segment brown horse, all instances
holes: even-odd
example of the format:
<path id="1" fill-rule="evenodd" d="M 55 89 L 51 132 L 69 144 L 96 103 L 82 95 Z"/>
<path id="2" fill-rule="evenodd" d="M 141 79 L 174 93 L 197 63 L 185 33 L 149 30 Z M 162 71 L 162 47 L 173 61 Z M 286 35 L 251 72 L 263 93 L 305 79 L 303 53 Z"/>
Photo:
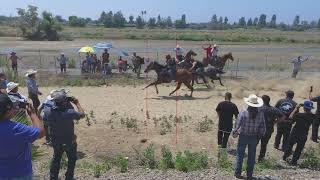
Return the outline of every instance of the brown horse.
<path id="1" fill-rule="evenodd" d="M 234 59 L 231 52 L 228 53 L 222 56 L 217 58 L 217 60 L 215 60 L 212 58 L 203 58 L 203 61 L 202 62 L 205 67 L 209 66 L 207 65 L 209 64 L 215 67 L 220 70 L 222 70 L 224 67 L 227 60 L 229 59 L 233 61 L 234 61 Z"/>
<path id="2" fill-rule="evenodd" d="M 152 70 L 153 70 L 156 72 L 157 76 L 157 80 L 144 88 L 142 89 L 145 89 L 153 85 L 155 86 L 157 95 L 159 93 L 158 90 L 157 85 L 163 83 L 170 83 L 172 80 L 176 80 L 177 84 L 176 89 L 169 94 L 169 97 L 181 87 L 182 83 L 188 87 L 191 91 L 190 97 L 192 97 L 193 92 L 193 88 L 191 84 L 192 80 L 193 80 L 193 76 L 191 72 L 185 69 L 177 69 L 176 76 L 176 78 L 174 79 L 171 78 L 166 67 L 162 65 L 157 62 L 153 61 L 147 67 L 144 72 L 146 73 Z"/>

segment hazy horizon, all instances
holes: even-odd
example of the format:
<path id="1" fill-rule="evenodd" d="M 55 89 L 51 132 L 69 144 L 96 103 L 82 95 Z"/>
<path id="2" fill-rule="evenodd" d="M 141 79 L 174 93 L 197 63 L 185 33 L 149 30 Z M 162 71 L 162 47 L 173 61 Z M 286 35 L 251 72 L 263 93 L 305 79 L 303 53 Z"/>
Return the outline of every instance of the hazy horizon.
<path id="1" fill-rule="evenodd" d="M 171 16 L 173 20 L 180 18 L 182 14 L 186 14 L 187 22 L 190 23 L 209 22 L 213 14 L 224 17 L 226 16 L 229 18 L 229 22 L 238 22 L 240 17 L 245 17 L 247 21 L 250 18 L 258 17 L 262 14 L 267 14 L 267 21 L 270 21 L 272 15 L 276 13 L 277 19 L 277 23 L 284 22 L 289 24 L 293 22 L 295 16 L 299 15 L 301 20 L 313 21 L 318 21 L 320 17 L 320 12 L 317 7 L 320 7 L 320 1 L 308 0 L 303 1 L 303 2 L 295 0 L 281 0 L 280 2 L 276 0 L 270 0 L 266 1 L 260 0 L 253 2 L 249 0 L 244 0 L 240 1 L 232 0 L 217 1 L 213 0 L 198 0 L 196 4 L 192 1 L 184 0 L 177 0 L 173 1 L 167 0 L 139 0 L 135 1 L 121 0 L 93 0 L 89 2 L 82 0 L 68 0 L 67 2 L 60 0 L 53 1 L 45 0 L 12 0 L 3 2 L 0 8 L 0 15 L 11 16 L 16 16 L 17 14 L 16 8 L 25 8 L 29 5 L 33 5 L 39 7 L 39 11 L 41 12 L 45 10 L 51 12 L 55 15 L 61 15 L 64 19 L 68 19 L 69 16 L 74 15 L 87 18 L 98 19 L 102 11 L 112 11 L 114 12 L 121 11 L 127 19 L 131 15 L 137 17 L 143 9 L 147 11 L 145 18 L 156 17 L 160 14 L 163 17 Z"/>

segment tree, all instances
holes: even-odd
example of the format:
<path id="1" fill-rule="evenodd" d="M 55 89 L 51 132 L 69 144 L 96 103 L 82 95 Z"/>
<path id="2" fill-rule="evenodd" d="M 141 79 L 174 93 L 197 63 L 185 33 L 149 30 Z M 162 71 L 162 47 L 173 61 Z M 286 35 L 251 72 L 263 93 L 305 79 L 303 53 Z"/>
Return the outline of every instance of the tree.
<path id="1" fill-rule="evenodd" d="M 59 40 L 58 30 L 59 31 L 63 30 L 62 29 L 62 27 L 59 23 L 58 20 L 54 17 L 53 17 L 52 13 L 51 13 L 44 11 L 42 14 L 42 20 L 40 26 L 43 31 L 44 31 L 44 38 L 50 41 L 55 41 Z"/>
<path id="2" fill-rule="evenodd" d="M 41 35 L 42 36 L 39 28 L 40 20 L 38 17 L 38 11 L 37 13 L 38 7 L 29 5 L 28 6 L 27 10 L 19 8 L 18 7 L 17 12 L 19 16 L 18 26 L 19 28 L 22 32 L 22 36 L 28 39 L 33 40 L 41 39 Z"/>
<path id="3" fill-rule="evenodd" d="M 271 29 L 272 28 L 276 28 L 276 15 L 274 14 L 271 19 L 270 24 Z"/>
<path id="4" fill-rule="evenodd" d="M 161 25 L 161 22 L 162 20 L 160 15 L 158 15 L 156 24 L 159 26 Z"/>
<path id="5" fill-rule="evenodd" d="M 86 21 L 84 18 L 79 17 L 79 18 L 76 16 L 69 16 L 69 25 L 75 27 L 85 27 L 87 22 Z"/>
<path id="6" fill-rule="evenodd" d="M 246 22 L 245 17 L 241 17 L 239 20 L 239 26 L 242 27 L 246 27 Z"/>
<path id="7" fill-rule="evenodd" d="M 261 28 L 262 28 L 266 27 L 266 23 L 267 25 L 266 20 L 266 15 L 265 14 L 261 14 L 258 22 L 258 26 Z"/>
<path id="8" fill-rule="evenodd" d="M 98 20 L 99 23 L 103 23 L 106 16 L 106 12 L 104 11 L 103 10 Z"/>
<path id="9" fill-rule="evenodd" d="M 223 23 L 223 17 L 221 15 L 218 22 L 218 24 L 222 25 Z"/>
<path id="10" fill-rule="evenodd" d="M 217 16 L 218 15 L 214 14 L 211 19 L 211 23 L 214 25 L 218 24 Z"/>
<path id="11" fill-rule="evenodd" d="M 61 23 L 66 21 L 67 20 L 63 19 L 61 15 L 57 15 L 54 17 L 58 20 L 57 21 Z"/>
<path id="12" fill-rule="evenodd" d="M 247 20 L 247 26 L 253 26 L 253 23 L 252 18 L 249 18 L 248 22 Z"/>
<path id="13" fill-rule="evenodd" d="M 176 20 L 175 23 L 175 27 L 177 28 L 181 28 L 182 29 L 187 27 L 186 20 L 186 16 L 184 13 L 181 18 L 181 20 Z"/>
<path id="14" fill-rule="evenodd" d="M 166 26 L 168 27 L 172 27 L 173 25 L 173 24 L 172 20 L 170 16 L 168 16 L 166 20 Z"/>
<path id="15" fill-rule="evenodd" d="M 129 18 L 129 24 L 134 24 L 134 16 L 130 15 Z"/>
<path id="16" fill-rule="evenodd" d="M 311 28 L 309 22 L 305 20 L 303 21 L 301 21 L 301 25 L 303 30 L 308 29 L 310 29 Z"/>
<path id="17" fill-rule="evenodd" d="M 320 30 L 320 17 L 317 24 L 317 26 Z"/>
<path id="18" fill-rule="evenodd" d="M 139 29 L 143 29 L 143 28 L 145 25 L 145 23 L 141 16 L 138 16 L 136 19 L 136 27 Z"/>
<path id="19" fill-rule="evenodd" d="M 295 18 L 293 22 L 293 27 L 295 27 L 299 26 L 300 22 L 300 16 L 298 15 L 296 16 L 295 17 Z"/>
<path id="20" fill-rule="evenodd" d="M 126 22 L 126 20 L 123 15 L 121 11 L 117 11 L 119 12 L 115 13 L 112 19 L 113 28 L 114 27 L 118 27 L 116 28 L 123 27 L 124 27 L 124 25 Z"/>
<path id="21" fill-rule="evenodd" d="M 253 26 L 257 26 L 258 24 L 258 18 L 256 17 L 253 22 Z"/>
<path id="22" fill-rule="evenodd" d="M 157 21 L 156 18 L 150 18 L 148 22 L 148 27 L 153 28 L 157 26 L 156 21 Z"/>
<path id="23" fill-rule="evenodd" d="M 102 20 L 102 24 L 103 23 L 105 27 L 109 27 L 109 28 L 114 26 L 113 21 L 113 13 L 114 12 L 110 11 L 106 14 L 105 15 Z"/>
<path id="24" fill-rule="evenodd" d="M 224 19 L 224 25 L 227 25 L 228 23 L 228 18 L 226 16 Z"/>

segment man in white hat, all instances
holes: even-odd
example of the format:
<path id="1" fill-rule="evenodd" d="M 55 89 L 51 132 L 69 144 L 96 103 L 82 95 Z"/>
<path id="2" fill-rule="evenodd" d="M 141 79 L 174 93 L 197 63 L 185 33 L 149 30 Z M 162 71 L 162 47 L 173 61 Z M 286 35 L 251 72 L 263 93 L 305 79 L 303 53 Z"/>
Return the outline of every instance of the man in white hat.
<path id="1" fill-rule="evenodd" d="M 176 57 L 178 61 L 179 62 L 183 60 L 183 50 L 182 49 L 178 44 L 174 50 L 176 53 Z"/>
<path id="2" fill-rule="evenodd" d="M 66 66 L 68 59 L 66 58 L 64 53 L 61 53 L 60 56 L 60 58 L 57 58 L 58 63 L 59 61 L 61 73 L 66 73 Z"/>
<path id="3" fill-rule="evenodd" d="M 29 97 L 32 101 L 33 103 L 33 105 L 37 112 L 38 112 L 38 108 L 40 104 L 40 102 L 38 96 L 43 94 L 39 91 L 37 82 L 36 81 L 36 75 L 37 71 L 30 69 L 32 70 L 28 70 L 25 76 L 27 77 L 26 82 L 28 90 Z"/>
<path id="4" fill-rule="evenodd" d="M 214 44 L 212 49 L 211 50 L 212 56 L 210 57 L 212 57 L 214 61 L 216 61 L 218 57 L 218 50 L 219 52 L 218 47 L 216 44 Z"/>
<path id="5" fill-rule="evenodd" d="M 257 108 L 264 106 L 263 105 L 263 100 L 252 93 L 248 98 L 244 98 L 244 102 L 248 105 L 248 108 L 240 113 L 237 120 L 235 129 L 232 135 L 239 134 L 237 149 L 237 153 L 236 164 L 235 174 L 236 178 L 243 178 L 241 174 L 242 170 L 242 166 L 245 153 L 246 146 L 248 146 L 247 174 L 247 179 L 253 179 L 253 173 L 255 162 L 256 153 L 256 149 L 259 138 L 265 134 L 266 130 L 265 122 L 264 113 Z"/>
<path id="6" fill-rule="evenodd" d="M 23 103 L 27 103 L 27 97 L 24 96 L 19 93 L 18 90 L 19 84 L 14 82 L 10 82 L 7 84 L 7 88 L 6 90 L 11 100 L 15 100 Z"/>

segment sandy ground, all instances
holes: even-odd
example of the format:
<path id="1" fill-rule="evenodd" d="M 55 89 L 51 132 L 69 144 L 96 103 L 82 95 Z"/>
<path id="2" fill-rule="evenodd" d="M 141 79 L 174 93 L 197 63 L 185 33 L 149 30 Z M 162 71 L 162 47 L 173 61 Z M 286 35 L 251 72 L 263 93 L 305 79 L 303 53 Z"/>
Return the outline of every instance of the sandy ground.
<path id="1" fill-rule="evenodd" d="M 133 148 L 144 148 L 152 142 L 155 146 L 157 155 L 159 156 L 162 145 L 166 145 L 174 152 L 187 150 L 196 151 L 207 151 L 211 159 L 216 160 L 218 151 L 216 133 L 217 135 L 217 117 L 215 110 L 218 103 L 224 99 L 223 95 L 226 91 L 230 91 L 234 97 L 233 101 L 238 105 L 239 111 L 245 108 L 242 98 L 251 93 L 255 93 L 259 95 L 268 94 L 271 98 L 271 104 L 275 104 L 276 101 L 284 96 L 284 91 L 291 89 L 296 92 L 295 100 L 300 103 L 308 97 L 308 92 L 310 85 L 314 85 L 315 94 L 320 94 L 319 74 L 316 74 L 309 79 L 299 79 L 295 81 L 290 79 L 283 79 L 279 80 L 250 78 L 246 80 L 225 80 L 225 87 L 216 85 L 209 89 L 197 84 L 193 99 L 183 96 L 190 93 L 185 86 L 178 92 L 177 97 L 173 96 L 169 98 L 168 94 L 174 89 L 173 85 L 159 86 L 160 93 L 157 95 L 153 86 L 147 90 L 142 90 L 142 86 L 138 87 L 122 86 L 92 87 L 67 87 L 75 97 L 79 98 L 80 102 L 83 106 L 87 113 L 93 110 L 95 117 L 96 124 L 91 119 L 92 125 L 88 127 L 84 119 L 75 127 L 78 138 L 78 150 L 84 154 L 84 159 L 93 159 L 101 156 L 114 158 L 118 153 L 133 158 L 135 154 Z M 171 120 L 172 127 L 171 131 L 164 135 L 160 135 L 160 125 L 155 126 L 153 118 L 157 117 L 175 115 L 177 114 L 185 119 L 175 127 Z M 203 133 L 197 131 L 199 121 L 202 121 L 204 116 L 207 116 L 214 121 L 213 127 L 210 131 Z M 137 118 L 138 132 L 128 129 L 120 123 L 120 118 Z M 273 149 L 272 146 L 274 138 L 272 137 L 267 154 L 269 157 L 280 159 L 282 153 Z M 45 141 L 41 139 L 38 143 L 46 155 L 51 156 L 51 149 L 41 143 Z M 229 144 L 229 149 L 235 149 L 237 140 L 230 137 Z M 46 95 L 51 90 L 58 87 L 42 88 L 39 89 Z M 139 142 L 144 138 L 148 139 L 146 143 Z M 26 92 L 26 88 L 21 88 L 22 93 Z M 313 145 L 308 140 L 307 147 Z M 146 115 L 146 110 L 148 110 L 150 119 Z M 117 116 L 111 115 L 116 112 Z M 44 99 L 45 95 L 40 98 Z"/>

